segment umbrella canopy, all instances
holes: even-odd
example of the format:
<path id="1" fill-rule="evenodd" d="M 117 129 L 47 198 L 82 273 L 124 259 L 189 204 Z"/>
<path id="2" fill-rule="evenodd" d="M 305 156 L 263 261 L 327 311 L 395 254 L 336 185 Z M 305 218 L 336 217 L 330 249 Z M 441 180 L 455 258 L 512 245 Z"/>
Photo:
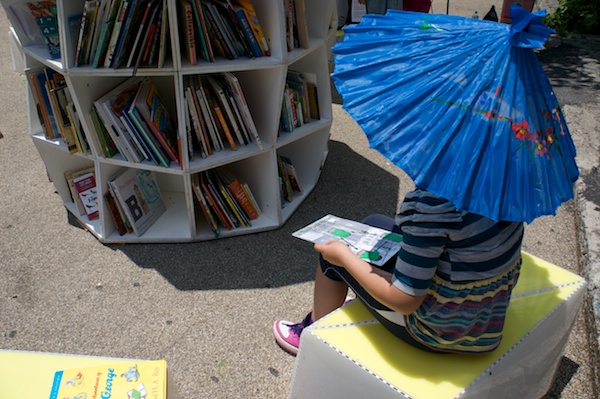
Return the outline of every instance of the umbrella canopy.
<path id="1" fill-rule="evenodd" d="M 573 182 L 580 176 L 575 161 L 575 148 L 551 85 L 532 49 L 542 46 L 552 31 L 541 23 L 542 12 L 531 14 L 519 6 L 512 6 L 512 25 L 455 16 L 426 14 L 391 10 L 385 15 L 365 15 L 360 24 L 345 28 L 344 40 L 333 47 L 335 68 L 332 78 L 343 101 L 343 107 L 357 122 L 368 137 L 370 145 L 407 173 L 417 185 L 453 202 L 457 208 L 498 220 L 530 222 L 538 216 L 554 214 L 561 203 L 573 197 Z"/>

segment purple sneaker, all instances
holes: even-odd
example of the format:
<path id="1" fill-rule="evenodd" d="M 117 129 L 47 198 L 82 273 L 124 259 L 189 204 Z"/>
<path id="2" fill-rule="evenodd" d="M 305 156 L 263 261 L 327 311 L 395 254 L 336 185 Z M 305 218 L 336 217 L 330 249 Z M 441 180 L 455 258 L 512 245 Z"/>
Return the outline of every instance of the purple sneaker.
<path id="1" fill-rule="evenodd" d="M 309 313 L 300 323 L 294 324 L 291 322 L 283 320 L 277 320 L 274 324 L 272 330 L 275 339 L 281 348 L 294 355 L 297 355 L 300 342 L 300 336 L 304 328 L 312 324 L 311 313 Z"/>

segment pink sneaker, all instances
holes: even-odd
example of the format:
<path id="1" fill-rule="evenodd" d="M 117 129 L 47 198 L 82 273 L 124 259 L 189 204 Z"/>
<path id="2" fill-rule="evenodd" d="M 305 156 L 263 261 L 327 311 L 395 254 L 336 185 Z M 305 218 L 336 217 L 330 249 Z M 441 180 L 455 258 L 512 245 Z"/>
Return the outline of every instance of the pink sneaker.
<path id="1" fill-rule="evenodd" d="M 297 355 L 300 342 L 300 336 L 304 328 L 312 324 L 311 313 L 308 313 L 301 323 L 294 324 L 291 322 L 283 320 L 277 320 L 274 324 L 272 330 L 275 339 L 281 348 L 294 355 Z"/>

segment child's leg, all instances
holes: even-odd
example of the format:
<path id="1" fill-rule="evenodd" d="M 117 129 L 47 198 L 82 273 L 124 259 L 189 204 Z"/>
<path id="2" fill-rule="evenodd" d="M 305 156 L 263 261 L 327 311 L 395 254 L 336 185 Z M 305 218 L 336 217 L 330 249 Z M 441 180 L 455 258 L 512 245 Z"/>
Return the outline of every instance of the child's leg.
<path id="1" fill-rule="evenodd" d="M 313 303 L 312 320 L 315 321 L 326 315 L 336 309 L 342 306 L 346 297 L 348 291 L 348 287 L 345 281 L 332 280 L 324 275 L 319 264 L 317 268 L 315 279 Z"/>

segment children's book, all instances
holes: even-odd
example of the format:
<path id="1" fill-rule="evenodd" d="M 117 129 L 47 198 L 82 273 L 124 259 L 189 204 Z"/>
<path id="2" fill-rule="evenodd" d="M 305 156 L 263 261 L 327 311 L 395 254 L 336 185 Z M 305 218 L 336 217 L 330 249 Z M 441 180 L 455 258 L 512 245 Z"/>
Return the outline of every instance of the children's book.
<path id="1" fill-rule="evenodd" d="M 94 173 L 94 166 L 89 166 L 91 167 L 87 167 L 74 170 L 70 170 L 65 172 L 65 178 L 69 187 L 73 201 L 77 207 L 80 215 L 85 215 L 86 213 L 85 208 L 73 183 L 73 180 L 77 178 L 87 174 Z"/>
<path id="2" fill-rule="evenodd" d="M 31 14 L 34 18 L 40 30 L 52 59 L 59 59 L 61 55 L 59 34 L 57 18 L 57 8 L 55 0 L 28 2 L 27 4 L 30 10 Z"/>
<path id="3" fill-rule="evenodd" d="M 143 83 L 136 99 L 135 106 L 141 116 L 150 128 L 155 137 L 161 144 L 163 149 L 169 156 L 173 160 L 178 162 L 182 165 L 180 156 L 179 143 L 175 121 L 170 115 L 165 104 L 152 80 L 146 79 Z"/>
<path id="4" fill-rule="evenodd" d="M 244 93 L 237 77 L 232 72 L 225 72 L 221 75 L 223 79 L 234 99 L 244 124 L 252 136 L 258 147 L 261 149 L 263 148 L 262 142 L 247 103 Z"/>
<path id="5" fill-rule="evenodd" d="M 255 38 L 259 45 L 262 51 L 263 55 L 270 56 L 270 49 L 268 41 L 261 26 L 260 22 L 253 4 L 252 0 L 234 0 L 234 3 L 242 7 L 245 16 L 254 34 Z"/>
<path id="6" fill-rule="evenodd" d="M 400 250 L 402 239 L 402 235 L 351 220 L 342 218 L 332 215 L 326 215 L 326 216 L 291 234 L 297 238 L 314 243 L 322 244 L 328 241 L 340 241 L 346 244 L 350 249 L 354 253 L 360 258 L 376 266 L 382 266 Z"/>
<path id="7" fill-rule="evenodd" d="M 89 173 L 73 179 L 73 184 L 89 220 L 97 219 L 99 215 L 98 200 L 98 190 L 96 186 L 95 176 L 94 173 Z"/>
<path id="8" fill-rule="evenodd" d="M 128 363 L 117 363 L 100 366 L 78 368 L 58 371 L 55 373 L 52 387 L 49 398 L 53 399 L 74 398 L 118 398 L 141 399 L 145 398 L 162 399 L 167 399 L 167 376 L 166 361 L 162 360 L 142 361 L 133 360 Z"/>
<path id="9" fill-rule="evenodd" d="M 191 2 L 188 0 L 179 0 L 178 8 L 180 25 L 180 37 L 183 47 L 182 51 L 191 65 L 197 65 L 197 58 L 195 38 L 194 27 L 194 16 Z"/>
<path id="10" fill-rule="evenodd" d="M 146 170 L 132 169 L 127 169 L 119 174 L 109 182 L 115 194 L 116 198 L 123 210 L 136 235 L 142 236 L 154 222 L 159 219 L 166 210 L 158 185 L 152 172 Z"/>

